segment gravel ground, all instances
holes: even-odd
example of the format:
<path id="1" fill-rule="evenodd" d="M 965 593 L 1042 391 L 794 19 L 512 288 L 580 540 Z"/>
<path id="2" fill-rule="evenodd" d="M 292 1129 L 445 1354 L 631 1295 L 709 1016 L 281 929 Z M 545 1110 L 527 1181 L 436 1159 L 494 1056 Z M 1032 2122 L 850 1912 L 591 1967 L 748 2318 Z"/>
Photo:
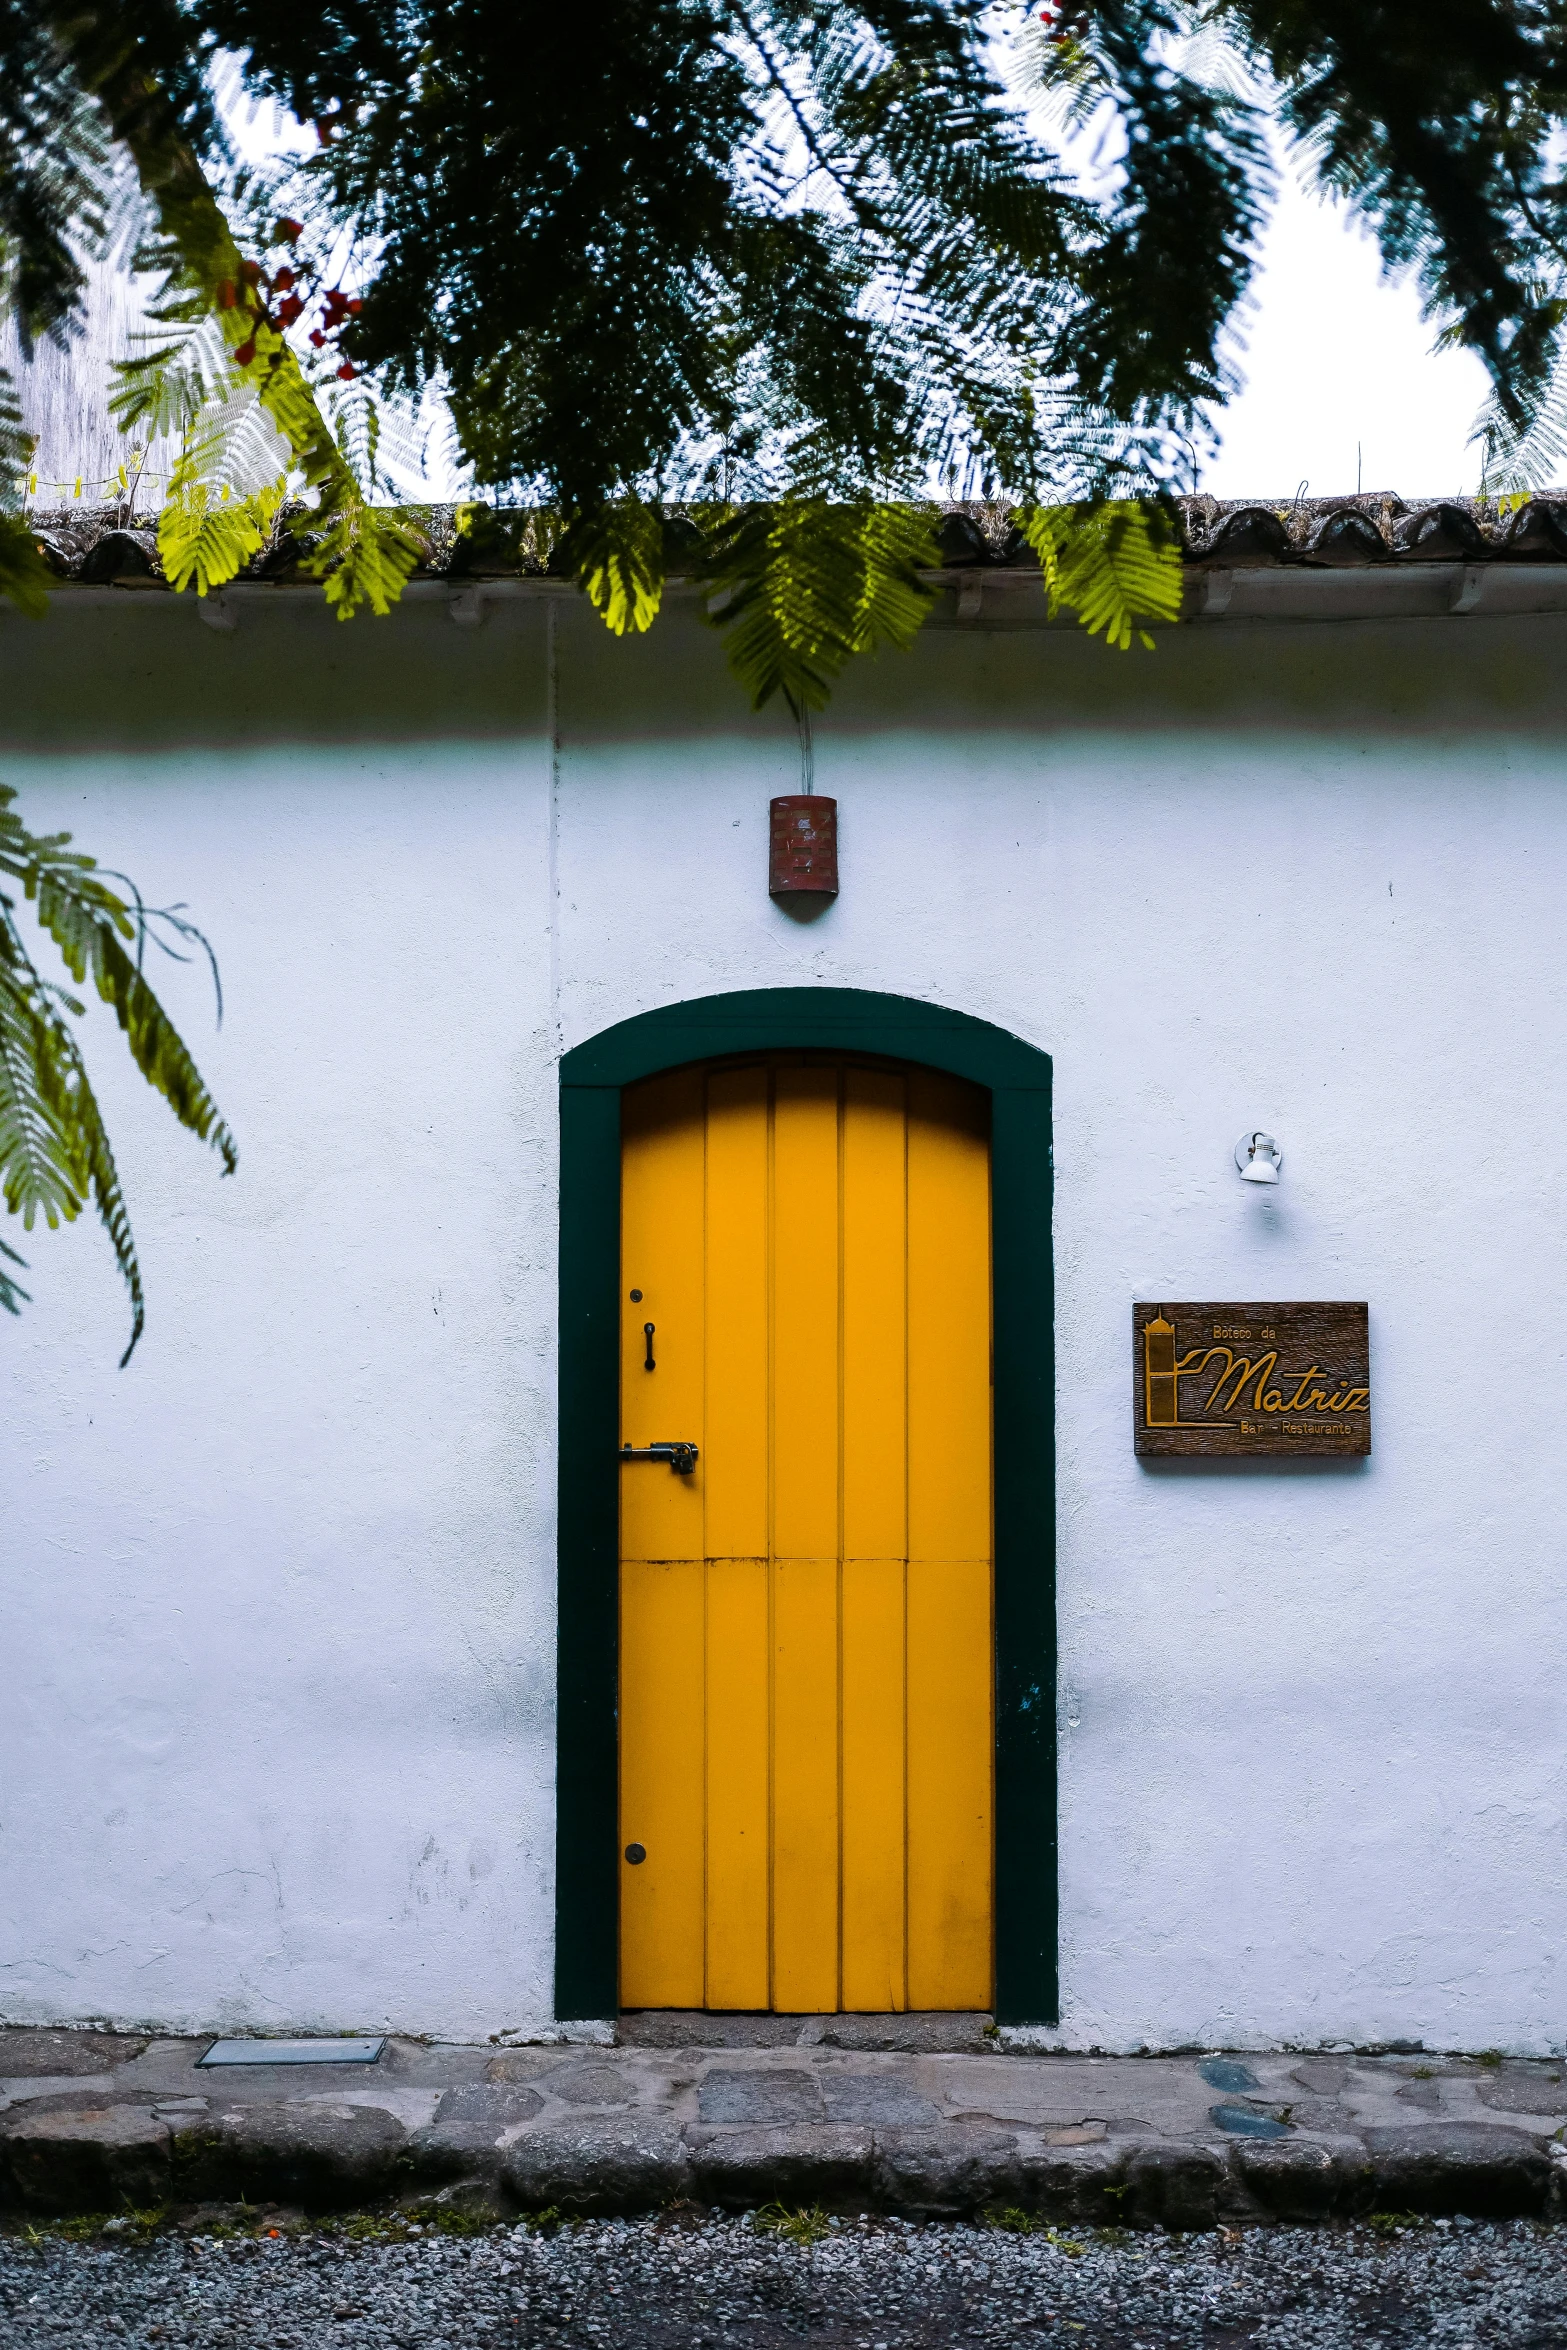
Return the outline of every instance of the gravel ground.
<path id="1" fill-rule="evenodd" d="M 1567 2228 L 1460 2221 L 1315 2230 L 1262 2228 L 1195 2235 L 1011 2233 L 1002 2228 L 850 2220 L 803 2244 L 745 2220 L 690 2214 L 575 2224 L 551 2233 L 501 2226 L 467 2237 L 404 2231 L 388 2240 L 383 2223 L 354 2222 L 330 2228 L 285 2223 L 278 2233 L 68 2239 L 43 2233 L 0 2238 L 0 2339 L 7 2350 L 234 2344 L 284 2350 L 555 2344 L 575 2350 L 684 2350 L 704 2344 L 766 2350 L 807 2343 L 831 2350 L 960 2350 L 960 2346 L 1062 2341 L 1094 2350 L 1259 2344 L 1271 2350 L 1366 2350 L 1427 2343 L 1445 2350 L 1563 2350 L 1567 2343 Z"/>

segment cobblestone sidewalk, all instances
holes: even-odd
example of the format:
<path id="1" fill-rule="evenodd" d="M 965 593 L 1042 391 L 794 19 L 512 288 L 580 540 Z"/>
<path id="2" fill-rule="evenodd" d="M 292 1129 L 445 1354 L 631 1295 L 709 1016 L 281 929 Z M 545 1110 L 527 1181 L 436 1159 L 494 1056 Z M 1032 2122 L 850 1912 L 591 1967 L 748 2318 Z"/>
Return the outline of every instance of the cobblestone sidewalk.
<path id="1" fill-rule="evenodd" d="M 0 2030 L 0 2206 L 17 2215 L 103 2212 L 248 2199 L 315 2213 L 432 2195 L 495 2211 L 637 2212 L 684 2202 L 742 2211 L 770 2202 L 948 2218 L 1013 2207 L 1067 2224 L 1204 2228 L 1225 2217 L 1309 2220 L 1387 2210 L 1483 2217 L 1554 2216 L 1567 2206 L 1567 2064 L 1391 2052 L 1093 2058 L 1005 2048 L 977 2018 L 629 2019 L 621 2046 L 454 2047 L 390 2038 L 374 2066 L 264 2064 L 220 2071 L 196 2069 L 208 2041 Z"/>

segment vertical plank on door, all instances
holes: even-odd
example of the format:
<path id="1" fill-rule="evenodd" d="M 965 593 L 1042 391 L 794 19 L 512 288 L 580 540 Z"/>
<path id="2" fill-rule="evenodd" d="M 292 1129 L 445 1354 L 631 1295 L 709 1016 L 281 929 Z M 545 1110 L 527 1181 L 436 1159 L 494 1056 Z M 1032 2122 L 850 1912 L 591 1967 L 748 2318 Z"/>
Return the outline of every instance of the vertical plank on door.
<path id="1" fill-rule="evenodd" d="M 704 1960 L 702 1924 L 704 1867 L 703 1572 L 701 1561 L 626 1561 L 621 1568 L 621 2002 L 628 2007 L 698 2007 L 703 2002 Z M 622 1854 L 629 1843 L 642 1844 L 648 1858 L 640 1865 L 627 1864 Z"/>
<path id="2" fill-rule="evenodd" d="M 982 1100 L 972 1087 L 929 1071 L 909 1072 L 908 1193 L 910 1373 L 909 1401 L 909 1556 L 990 1559 L 992 1534 L 990 1333 L 991 1321 L 989 1150 Z"/>
<path id="3" fill-rule="evenodd" d="M 908 1590 L 909 1837 L 908 1970 L 910 2007 L 921 2010 L 984 2009 L 993 2003 L 993 1854 L 991 1576 L 988 1562 L 910 1560 Z"/>
<path id="4" fill-rule="evenodd" d="M 719 2009 L 765 2009 L 769 1998 L 769 1897 L 768 1376 L 768 1072 L 757 1067 L 712 1074 L 707 1089 L 706 1208 L 706 1637 L 707 1773 L 706 2006 Z"/>
<path id="5" fill-rule="evenodd" d="M 779 1558 L 836 1558 L 839 1553 L 839 1237 L 838 1072 L 832 1068 L 784 1065 L 776 1070 L 773 1157 L 773 1315 L 774 1319 L 773 1552 Z"/>
<path id="6" fill-rule="evenodd" d="M 642 1462 L 621 1470 L 621 1842 L 645 1846 L 647 1861 L 636 1867 L 622 1860 L 622 2002 L 631 2007 L 699 2004 L 703 1980 L 702 1896 L 705 1871 L 703 1676 L 703 1579 L 700 1493 L 660 1464 Z M 622 1441 L 638 1445 L 670 1435 L 702 1440 L 702 1133 L 700 1076 L 681 1073 L 628 1094 L 623 1127 L 622 1316 Z M 645 1371 L 645 1320 L 655 1321 L 655 1372 Z M 626 1294 L 633 1285 L 644 1292 L 637 1305 Z"/>
<path id="7" fill-rule="evenodd" d="M 764 1558 L 768 1549 L 768 1071 L 758 1067 L 714 1073 L 708 1081 L 706 1116 L 706 1365 L 705 1554 L 711 1558 Z"/>
<path id="8" fill-rule="evenodd" d="M 774 1071 L 773 1216 L 772 1648 L 774 1747 L 772 1803 L 773 2006 L 789 2012 L 835 2011 L 839 2004 L 839 1746 L 838 1562 L 840 1553 L 839 1226 L 838 1073 L 835 1068 L 785 1064 Z"/>
<path id="9" fill-rule="evenodd" d="M 905 1085 L 899 1073 L 849 1068 L 844 1077 L 843 1164 L 842 1998 L 845 2010 L 898 2011 L 907 2005 L 905 1925 L 905 1750 L 906 1350 Z"/>
<path id="10" fill-rule="evenodd" d="M 909 1580 L 908 1584 L 909 1998 L 915 2008 L 985 2007 L 992 1993 L 992 1730 L 989 1152 L 978 1101 L 971 1089 L 924 1071 L 909 1077 L 908 1206 L 909 1264 Z"/>
<path id="11" fill-rule="evenodd" d="M 706 1662 L 708 1871 L 706 1895 L 706 2006 L 716 2009 L 766 2009 L 770 2000 L 769 1571 L 766 1559 L 711 1559 L 706 1566 Z"/>
<path id="12" fill-rule="evenodd" d="M 623 1114 L 621 1443 L 637 1447 L 672 1439 L 694 1440 L 705 1453 L 703 1377 L 704 1088 L 701 1071 L 682 1071 L 627 1092 Z M 622 1558 L 700 1558 L 706 1458 L 691 1478 L 676 1477 L 664 1465 L 642 1461 L 620 1470 Z M 645 1323 L 654 1322 L 654 1371 L 647 1371 Z M 643 1294 L 636 1304 L 628 1296 L 633 1287 Z"/>

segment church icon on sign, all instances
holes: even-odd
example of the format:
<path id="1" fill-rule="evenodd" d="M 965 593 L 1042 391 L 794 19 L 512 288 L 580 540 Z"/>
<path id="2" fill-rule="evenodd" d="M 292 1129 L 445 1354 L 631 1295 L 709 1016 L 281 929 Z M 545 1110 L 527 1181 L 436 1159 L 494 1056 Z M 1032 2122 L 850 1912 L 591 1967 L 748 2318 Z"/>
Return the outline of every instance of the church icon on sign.
<path id="1" fill-rule="evenodd" d="M 1160 1313 L 1145 1326 L 1145 1417 L 1149 1427 L 1172 1426 L 1178 1423 L 1175 1326 Z"/>

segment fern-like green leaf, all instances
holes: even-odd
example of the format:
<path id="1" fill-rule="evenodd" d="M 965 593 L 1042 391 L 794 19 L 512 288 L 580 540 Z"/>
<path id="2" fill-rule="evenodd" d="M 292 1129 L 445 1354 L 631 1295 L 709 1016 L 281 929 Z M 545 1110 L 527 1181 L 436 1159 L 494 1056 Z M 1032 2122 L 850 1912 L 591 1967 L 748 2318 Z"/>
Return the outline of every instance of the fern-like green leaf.
<path id="1" fill-rule="evenodd" d="M 324 583 L 324 598 L 340 620 L 348 620 L 366 603 L 377 616 L 384 616 L 399 599 L 408 578 L 429 551 L 429 514 L 422 508 L 388 509 L 373 507 L 355 492 L 343 496 L 325 514 L 325 526 L 305 560 L 305 568 Z M 310 518 L 319 529 L 324 517 L 320 513 Z"/>
<path id="2" fill-rule="evenodd" d="M 292 450 L 295 463 L 308 488 L 320 488 L 351 481 L 352 477 L 329 425 L 291 349 L 285 347 L 275 354 L 277 365 L 268 364 L 258 392 L 260 403 Z M 258 333 L 258 346 L 264 338 Z"/>
<path id="3" fill-rule="evenodd" d="M 53 577 L 39 550 L 35 534 L 22 517 L 0 513 L 0 593 L 31 618 L 45 616 Z"/>
<path id="4" fill-rule="evenodd" d="M 194 583 L 199 597 L 233 579 L 266 545 L 286 489 L 286 478 L 247 498 L 225 501 L 206 481 L 184 484 L 167 498 L 159 513 L 157 534 L 160 557 L 170 585 L 182 591 Z"/>
<path id="5" fill-rule="evenodd" d="M 8 1212 L 19 1216 L 30 1231 L 40 1215 L 51 1230 L 75 1219 L 83 1204 L 91 1178 L 74 1116 L 67 1070 L 62 1064 L 58 1014 L 49 1001 L 47 986 L 27 956 L 8 914 L 0 914 L 0 1195 Z"/>
<path id="6" fill-rule="evenodd" d="M 1051 614 L 1062 608 L 1075 612 L 1090 634 L 1104 633 L 1107 645 L 1129 650 L 1134 632 L 1147 650 L 1154 646 L 1144 622 L 1173 622 L 1180 618 L 1184 583 L 1178 543 L 1161 508 L 1127 501 L 1110 501 L 1089 506 L 1032 507 L 1017 516 L 1024 537 L 1039 557 Z"/>
<path id="7" fill-rule="evenodd" d="M 40 925 L 56 943 L 69 970 L 78 983 L 90 980 L 101 1000 L 112 1006 L 137 1070 L 166 1100 L 181 1124 L 219 1152 L 226 1174 L 237 1168 L 237 1147 L 190 1054 L 127 946 L 136 933 L 127 906 L 98 878 L 93 860 L 66 848 L 67 835 L 45 839 L 30 837 L 20 876 L 27 896 L 36 904 Z M 0 803 L 15 796 L 0 787 Z M 14 870 L 0 857 L 0 869 Z"/>
<path id="8" fill-rule="evenodd" d="M 754 505 L 709 518 L 701 575 L 715 591 L 708 615 L 726 634 L 728 660 L 758 709 L 779 692 L 795 710 L 825 707 L 833 680 L 849 658 L 884 643 L 906 650 L 932 603 L 934 591 L 918 575 L 941 564 L 929 509 L 881 502 L 839 503 L 813 498 Z"/>
<path id="9" fill-rule="evenodd" d="M 1559 483 L 1567 473 L 1567 339 L 1562 340 L 1550 376 L 1521 397 L 1521 413 L 1514 418 L 1494 389 L 1485 402 L 1470 435 L 1471 443 L 1479 443 L 1482 463 L 1481 497 L 1518 500 Z"/>
<path id="10" fill-rule="evenodd" d="M 219 317 L 188 294 L 160 305 L 151 312 L 154 328 L 134 334 L 129 354 L 115 363 L 110 410 L 123 434 L 138 430 L 148 438 L 185 436 L 202 412 L 221 406 L 239 386 L 230 359 L 231 344 Z"/>
<path id="11" fill-rule="evenodd" d="M 918 574 L 939 564 L 942 555 L 935 536 L 935 519 L 930 509 L 877 502 L 865 511 L 859 538 L 862 581 L 855 627 L 855 651 L 870 651 L 883 642 L 901 651 L 910 648 L 931 606 L 934 592 Z"/>
<path id="12" fill-rule="evenodd" d="M 16 514 L 23 503 L 22 484 L 29 470 L 36 445 L 36 438 L 26 425 L 12 376 L 6 368 L 0 366 L 0 513 Z M 5 270 L 7 258 L 4 242 L 0 239 L 0 277 Z"/>
<path id="13" fill-rule="evenodd" d="M 612 634 L 645 633 L 660 610 L 665 579 L 664 518 L 659 508 L 630 499 L 577 518 L 568 533 L 563 553 L 574 565 L 581 585 Z"/>
<path id="14" fill-rule="evenodd" d="M 8 898 L 0 897 L 0 1198 L 29 1230 L 40 1215 L 50 1227 L 74 1220 L 90 1197 L 109 1237 L 131 1298 L 133 1327 L 123 1361 L 128 1361 L 145 1323 L 145 1298 L 128 1215 L 104 1121 L 68 1019 L 82 1013 L 82 1003 L 42 978 L 21 940 Z M 113 1008 L 137 1069 L 188 1129 L 210 1143 L 231 1173 L 237 1164 L 237 1148 L 190 1055 L 133 956 L 150 918 L 111 891 L 91 857 L 70 848 L 69 835 L 33 836 L 20 821 L 13 791 L 0 785 L 0 873 L 19 882 L 76 981 L 91 981 L 99 997 Z M 16 1286 L 0 1268 L 0 1285 Z M 0 1304 L 15 1305 L 0 1286 Z"/>
<path id="15" fill-rule="evenodd" d="M 129 1218 L 104 1121 L 74 1038 L 59 1008 L 81 1009 L 49 987 L 27 957 L 8 910 L 0 911 L 0 1197 L 30 1230 L 40 1212 L 51 1229 L 76 1218 L 89 1195 L 108 1235 L 132 1304 L 132 1331 L 120 1367 L 129 1361 L 145 1325 L 145 1296 Z"/>

